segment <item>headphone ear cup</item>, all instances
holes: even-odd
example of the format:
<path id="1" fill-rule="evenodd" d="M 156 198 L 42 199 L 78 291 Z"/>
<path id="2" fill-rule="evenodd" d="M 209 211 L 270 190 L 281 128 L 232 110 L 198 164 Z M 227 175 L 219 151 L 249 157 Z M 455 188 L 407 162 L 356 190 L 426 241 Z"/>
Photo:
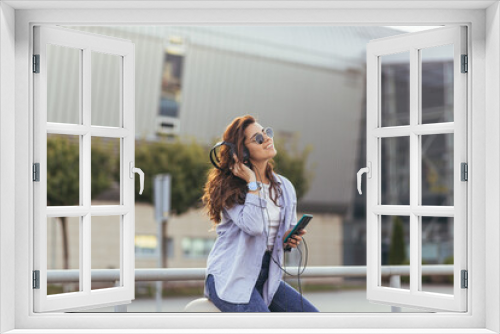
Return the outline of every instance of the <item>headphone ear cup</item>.
<path id="1" fill-rule="evenodd" d="M 226 142 L 222 142 L 222 144 L 227 146 L 229 149 L 229 153 L 232 160 L 235 154 L 234 145 L 232 143 Z"/>
<path id="2" fill-rule="evenodd" d="M 245 162 L 249 161 L 250 157 L 250 155 L 249 151 L 245 146 L 243 149 L 243 161 Z"/>

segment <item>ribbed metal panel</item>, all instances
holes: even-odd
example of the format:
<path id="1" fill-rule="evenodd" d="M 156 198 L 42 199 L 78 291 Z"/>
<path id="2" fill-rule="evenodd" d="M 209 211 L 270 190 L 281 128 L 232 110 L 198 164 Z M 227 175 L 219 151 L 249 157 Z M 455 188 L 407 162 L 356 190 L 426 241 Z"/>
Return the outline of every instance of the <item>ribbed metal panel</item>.
<path id="1" fill-rule="evenodd" d="M 135 44 L 136 69 L 136 135 L 140 138 L 154 138 L 154 132 L 156 128 L 156 117 L 159 107 L 161 87 L 161 78 L 163 66 L 163 54 L 165 46 L 164 39 L 151 34 L 138 26 L 133 32 L 114 27 L 88 27 L 68 27 L 78 30 L 130 40 Z M 116 100 L 108 97 L 113 93 L 113 89 L 117 89 L 114 79 L 118 76 L 116 66 L 111 66 L 111 56 L 94 55 L 92 61 L 97 61 L 92 71 L 93 81 L 99 87 L 92 90 L 93 102 L 92 106 L 100 105 L 102 109 L 117 110 Z M 112 125 L 118 123 L 118 115 L 113 112 L 92 113 L 93 124 L 100 125 Z M 52 97 L 60 99 L 62 97 Z"/>
<path id="2" fill-rule="evenodd" d="M 190 44 L 200 45 L 257 56 L 271 58 L 279 60 L 337 69 L 354 68 L 362 68 L 365 58 L 365 50 L 366 42 L 372 39 L 386 37 L 402 33 L 389 28 L 372 26 L 374 27 L 304 26 L 162 26 L 144 26 L 140 27 L 126 26 L 117 29 L 134 32 L 140 29 L 143 33 L 157 36 L 161 38 L 168 36 L 178 36 L 184 38 Z"/>
<path id="3" fill-rule="evenodd" d="M 183 39 L 186 46 L 180 114 L 180 134 L 184 136 L 194 136 L 202 142 L 209 143 L 220 137 L 226 126 L 234 117 L 246 114 L 255 115 L 261 124 L 274 127 L 278 135 L 290 135 L 297 132 L 300 136 L 299 148 L 311 144 L 315 148 L 310 157 L 309 166 L 316 174 L 310 190 L 302 201 L 325 207 L 339 208 L 348 204 L 352 192 L 348 190 L 355 186 L 355 159 L 365 92 L 364 73 L 366 44 L 370 39 L 399 34 L 396 30 L 380 27 L 251 27 L 188 27 L 131 26 L 127 27 L 71 27 L 80 30 L 127 39 L 136 44 L 136 137 L 154 139 L 156 132 L 156 118 L 159 106 L 164 52 L 169 37 L 175 36 Z M 111 68 L 92 73 L 100 84 L 99 92 L 105 97 L 108 93 L 109 77 L 116 75 Z M 64 106 L 69 97 L 50 96 L 59 101 L 61 106 L 55 113 L 63 120 L 66 114 Z M 93 116 L 101 122 L 113 122 L 112 116 L 102 114 Z M 99 68 L 108 66 L 103 62 Z M 110 110 L 114 110 L 114 105 L 109 105 Z"/>
<path id="4" fill-rule="evenodd" d="M 347 204 L 350 194 L 344 190 L 352 186 L 357 139 L 358 135 L 363 99 L 364 85 L 364 72 L 352 72 L 340 71 L 228 52 L 201 46 L 191 45 L 185 67 L 191 71 L 204 74 L 197 76 L 189 75 L 187 70 L 183 90 L 183 102 L 181 116 L 182 134 L 194 134 L 203 141 L 208 142 L 216 136 L 220 136 L 226 126 L 234 117 L 245 114 L 255 115 L 261 124 L 272 126 L 280 133 L 290 134 L 295 133 L 300 135 L 299 148 L 311 144 L 314 148 L 309 161 L 311 168 L 315 165 L 315 177 L 310 192 L 304 197 L 304 201 L 324 203 L 340 203 Z"/>
<path id="5" fill-rule="evenodd" d="M 47 47 L 47 76 L 48 80 L 47 95 L 48 121 L 77 124 L 80 120 L 79 88 L 78 84 L 80 79 L 80 50 L 53 45 Z"/>

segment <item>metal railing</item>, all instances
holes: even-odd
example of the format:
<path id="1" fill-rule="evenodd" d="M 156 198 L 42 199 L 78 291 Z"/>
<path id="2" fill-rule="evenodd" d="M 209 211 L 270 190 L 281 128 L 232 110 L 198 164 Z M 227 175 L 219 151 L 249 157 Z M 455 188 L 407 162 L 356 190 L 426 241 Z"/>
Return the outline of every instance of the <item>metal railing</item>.
<path id="1" fill-rule="evenodd" d="M 205 268 L 170 268 L 160 269 L 153 268 L 149 269 L 135 269 L 135 281 L 150 281 L 148 282 L 199 280 L 205 280 Z M 366 277 L 367 273 L 367 266 L 317 266 L 315 267 L 307 267 L 301 275 L 301 278 Z M 402 265 L 400 266 L 382 266 L 382 276 L 390 278 L 390 287 L 401 288 L 401 276 L 409 276 L 410 272 L 410 265 Z M 79 282 L 79 278 L 80 274 L 79 270 L 47 270 L 47 283 L 66 283 Z M 91 278 L 92 282 L 114 282 L 116 285 L 120 280 L 120 269 L 95 269 L 91 271 Z M 422 265 L 422 275 L 434 275 L 438 276 L 454 274 L 454 265 Z M 115 312 L 126 312 L 126 305 L 115 306 Z M 297 272 L 298 267 L 286 267 L 287 271 L 292 274 Z M 391 306 L 391 312 L 400 312 L 402 308 Z"/>

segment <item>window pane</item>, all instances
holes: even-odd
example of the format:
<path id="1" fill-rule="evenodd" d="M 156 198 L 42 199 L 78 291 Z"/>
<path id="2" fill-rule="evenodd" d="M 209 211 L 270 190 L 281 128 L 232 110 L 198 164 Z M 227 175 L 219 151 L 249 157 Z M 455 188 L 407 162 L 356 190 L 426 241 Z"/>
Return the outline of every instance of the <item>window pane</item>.
<path id="1" fill-rule="evenodd" d="M 92 279 L 92 289 L 99 289 L 117 286 L 121 286 L 121 282 L 104 282 L 96 277 L 94 269 L 116 269 L 119 273 L 121 266 L 121 242 L 120 238 L 121 228 L 121 216 L 91 216 L 91 257 Z M 120 274 L 118 274 L 119 279 L 121 280 Z"/>
<path id="2" fill-rule="evenodd" d="M 121 126 L 121 113 L 122 107 L 121 103 L 122 89 L 122 56 L 93 52 L 91 58 L 92 69 L 91 106 L 92 110 L 91 115 L 92 125 L 119 127 Z"/>
<path id="3" fill-rule="evenodd" d="M 80 273 L 80 217 L 47 217 L 47 271 L 48 269 L 47 295 L 57 294 L 80 291 L 79 279 Z M 52 274 L 55 274 L 55 270 L 61 270 L 73 272 L 75 278 L 74 282 L 66 283 L 60 283 L 51 281 Z"/>
<path id="4" fill-rule="evenodd" d="M 381 138 L 381 205 L 409 205 L 409 177 L 410 173 L 409 160 L 410 162 L 409 152 L 410 144 L 409 137 L 396 137 L 392 138 Z"/>
<path id="5" fill-rule="evenodd" d="M 421 89 L 421 99 L 422 124 L 444 122 L 452 122 L 454 119 L 453 114 L 454 88 L 454 73 L 453 69 L 454 63 L 454 46 L 453 44 L 423 49 L 420 51 L 421 57 L 421 81 L 422 85 Z"/>
<path id="6" fill-rule="evenodd" d="M 402 53 L 380 56 L 381 68 L 381 127 L 409 125 L 410 105 L 410 52 L 404 52 Z"/>
<path id="7" fill-rule="evenodd" d="M 81 84 L 81 65 L 80 61 L 81 57 L 81 49 L 72 48 L 55 45 L 47 44 L 47 121 L 50 122 L 80 124 L 81 100 L 80 96 Z"/>
<path id="8" fill-rule="evenodd" d="M 79 185 L 80 179 L 79 161 L 80 157 L 79 140 L 79 136 L 70 135 L 47 134 L 47 206 L 69 206 L 80 205 L 80 189 Z"/>
<path id="9" fill-rule="evenodd" d="M 120 180 L 120 138 L 111 138 L 91 137 L 91 144 L 91 205 L 120 205 L 121 201 Z"/>
<path id="10" fill-rule="evenodd" d="M 381 216 L 381 254 L 380 258 L 382 267 L 380 285 L 385 287 L 392 287 L 404 289 L 409 289 L 410 277 L 408 268 L 408 274 L 400 275 L 400 287 L 394 285 L 394 281 L 398 282 L 398 277 L 393 274 L 391 286 L 391 276 L 384 273 L 384 268 L 389 266 L 397 268 L 400 266 L 410 266 L 410 220 L 408 216 Z"/>
<path id="11" fill-rule="evenodd" d="M 422 162 L 422 205 L 454 206 L 454 188 L 453 179 L 454 171 L 453 160 L 454 134 L 440 134 L 438 135 L 430 135 L 422 136 L 421 142 Z"/>
<path id="12" fill-rule="evenodd" d="M 454 250 L 454 219 L 451 217 L 421 217 L 422 253 L 422 265 L 432 267 L 432 265 L 450 265 L 450 275 L 438 275 L 430 273 L 426 273 L 423 267 L 422 278 L 422 291 L 441 293 L 448 294 L 453 294 L 454 282 L 453 278 Z M 433 268 L 427 269 L 432 270 Z"/>

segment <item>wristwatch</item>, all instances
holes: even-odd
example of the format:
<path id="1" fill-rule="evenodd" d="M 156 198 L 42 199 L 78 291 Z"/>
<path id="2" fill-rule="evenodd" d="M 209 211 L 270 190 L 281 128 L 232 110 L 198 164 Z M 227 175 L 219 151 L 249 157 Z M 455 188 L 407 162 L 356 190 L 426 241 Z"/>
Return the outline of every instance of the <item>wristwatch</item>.
<path id="1" fill-rule="evenodd" d="M 251 191 L 256 191 L 261 189 L 262 187 L 260 182 L 252 181 L 247 184 L 248 189 Z"/>

